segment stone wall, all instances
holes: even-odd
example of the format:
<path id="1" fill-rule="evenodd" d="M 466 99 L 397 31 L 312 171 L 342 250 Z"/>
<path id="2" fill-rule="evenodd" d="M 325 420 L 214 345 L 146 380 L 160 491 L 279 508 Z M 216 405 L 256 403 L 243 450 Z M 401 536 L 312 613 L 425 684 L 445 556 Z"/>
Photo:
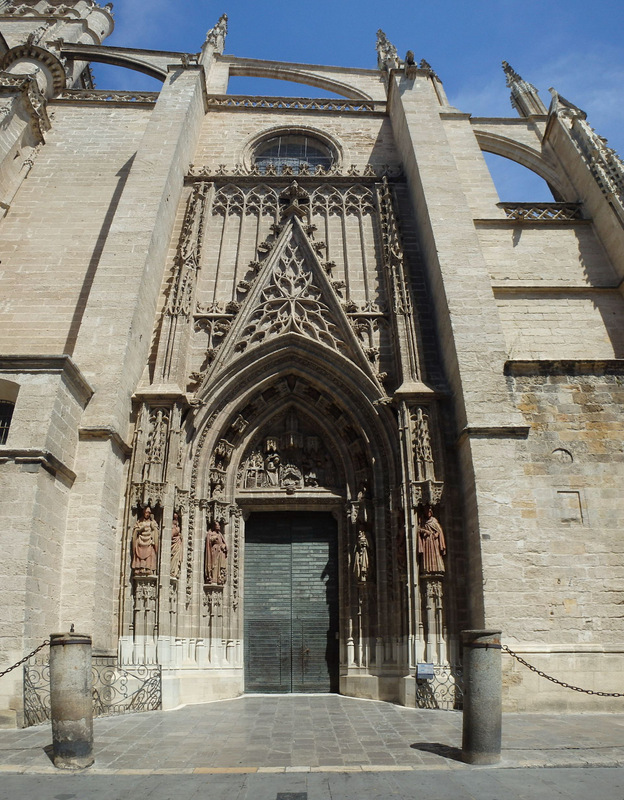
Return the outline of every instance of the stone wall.
<path id="1" fill-rule="evenodd" d="M 511 649 L 518 650 L 526 660 L 564 681 L 591 689 L 611 692 L 624 690 L 623 672 L 613 667 L 624 650 L 624 623 L 622 618 L 624 563 L 624 544 L 620 531 L 624 500 L 621 489 L 624 478 L 624 452 L 621 439 L 624 426 L 624 374 L 620 363 L 590 362 L 511 362 L 507 379 L 510 392 L 531 429 L 527 439 L 516 443 L 516 464 L 520 474 L 511 503 L 517 508 L 518 524 L 514 532 L 496 545 L 498 557 L 486 579 L 495 623 L 504 629 Z M 516 662 L 506 661 L 506 690 L 508 707 L 521 710 L 541 707 L 564 708 L 606 708 L 605 701 L 561 689 L 537 677 Z M 622 700 L 610 700 L 608 708 L 622 708 Z"/>
<path id="2" fill-rule="evenodd" d="M 58 105 L 53 109 L 54 125 L 28 176 L 19 188 L 0 230 L 0 277 L 3 287 L 3 298 L 0 302 L 0 351 L 7 354 L 26 353 L 55 354 L 72 351 L 95 272 L 135 153 L 150 116 L 149 110 L 137 108 L 94 107 Z M 26 227 L 30 235 L 23 236 Z"/>

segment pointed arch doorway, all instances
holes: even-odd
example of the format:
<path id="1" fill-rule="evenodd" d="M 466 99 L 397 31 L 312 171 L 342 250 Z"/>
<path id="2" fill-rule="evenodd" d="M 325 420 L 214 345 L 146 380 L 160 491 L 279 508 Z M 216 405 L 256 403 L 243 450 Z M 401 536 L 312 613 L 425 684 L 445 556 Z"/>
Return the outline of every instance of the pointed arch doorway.
<path id="1" fill-rule="evenodd" d="M 339 582 L 337 524 L 331 513 L 319 511 L 273 511 L 252 513 L 246 524 L 244 586 L 244 653 L 245 691 L 249 693 L 337 692 L 339 680 Z"/>

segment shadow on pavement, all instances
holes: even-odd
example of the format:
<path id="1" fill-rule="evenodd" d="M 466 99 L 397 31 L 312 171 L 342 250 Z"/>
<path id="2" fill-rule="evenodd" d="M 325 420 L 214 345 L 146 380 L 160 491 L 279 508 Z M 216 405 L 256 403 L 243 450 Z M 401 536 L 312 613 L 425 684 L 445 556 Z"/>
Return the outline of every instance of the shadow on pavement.
<path id="1" fill-rule="evenodd" d="M 424 742 L 418 742 L 410 745 L 410 748 L 439 755 L 439 756 L 463 762 L 461 749 L 456 747 L 440 743 Z"/>

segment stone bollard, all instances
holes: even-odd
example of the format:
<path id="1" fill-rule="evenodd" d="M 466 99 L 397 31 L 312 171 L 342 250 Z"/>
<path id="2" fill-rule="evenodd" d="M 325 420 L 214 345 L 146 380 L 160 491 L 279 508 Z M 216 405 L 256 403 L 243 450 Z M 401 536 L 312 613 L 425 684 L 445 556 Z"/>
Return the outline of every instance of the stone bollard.
<path id="1" fill-rule="evenodd" d="M 93 717 L 91 651 L 92 641 L 90 636 L 71 633 L 60 633 L 50 635 L 50 695 L 53 744 L 53 762 L 56 767 L 62 769 L 80 769 L 93 765 Z"/>
<path id="2" fill-rule="evenodd" d="M 489 630 L 468 630 L 462 632 L 464 676 L 464 694 L 462 758 L 465 762 L 473 764 L 494 764 L 500 760 L 501 748 L 502 703 L 501 640 L 501 631 Z"/>

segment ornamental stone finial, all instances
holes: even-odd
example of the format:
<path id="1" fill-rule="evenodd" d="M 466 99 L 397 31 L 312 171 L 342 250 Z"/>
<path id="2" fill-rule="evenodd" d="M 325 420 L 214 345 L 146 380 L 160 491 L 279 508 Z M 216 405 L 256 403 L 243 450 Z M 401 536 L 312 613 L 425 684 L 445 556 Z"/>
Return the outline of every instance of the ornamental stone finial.
<path id="1" fill-rule="evenodd" d="M 221 16 L 215 26 L 208 31 L 206 37 L 205 44 L 213 46 L 214 50 L 221 54 L 223 53 L 227 31 L 228 16 L 224 12 Z"/>
<path id="2" fill-rule="evenodd" d="M 547 113 L 547 109 L 540 98 L 536 87 L 524 80 L 510 65 L 507 61 L 503 61 L 502 65 L 506 78 L 506 85 L 511 89 L 511 103 L 513 108 L 517 111 L 520 116 L 526 117 L 534 115 L 543 115 Z"/>
<path id="3" fill-rule="evenodd" d="M 380 70 L 389 71 L 400 66 L 397 49 L 388 39 L 382 29 L 377 30 L 377 41 L 376 45 L 378 60 L 378 66 Z"/>

